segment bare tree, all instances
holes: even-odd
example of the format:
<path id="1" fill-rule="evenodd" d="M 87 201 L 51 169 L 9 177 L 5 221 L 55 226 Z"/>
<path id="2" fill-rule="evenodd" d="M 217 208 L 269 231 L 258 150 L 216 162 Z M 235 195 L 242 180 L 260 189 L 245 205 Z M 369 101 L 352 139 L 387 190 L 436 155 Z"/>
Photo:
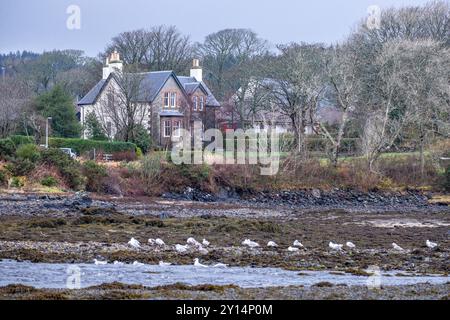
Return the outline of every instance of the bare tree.
<path id="1" fill-rule="evenodd" d="M 9 77 L 0 80 L 0 137 L 4 138 L 13 133 L 20 124 L 21 116 L 27 104 L 31 98 L 31 91 L 25 82 L 15 78 Z"/>
<path id="2" fill-rule="evenodd" d="M 275 83 L 273 87 L 273 97 L 274 101 L 279 107 L 283 113 L 291 119 L 292 124 L 295 134 L 295 142 L 297 154 L 305 157 L 307 153 L 305 142 L 305 131 L 308 125 L 313 126 L 314 115 L 320 98 L 325 88 L 325 83 L 323 79 L 323 57 L 325 48 L 321 45 L 292 44 L 287 46 L 278 46 L 282 53 L 272 65 L 273 68 L 271 77 Z"/>
<path id="3" fill-rule="evenodd" d="M 119 72 L 112 74 L 114 75 L 107 89 L 106 94 L 100 102 L 98 110 L 95 110 L 97 118 L 102 125 L 105 132 L 111 135 L 111 128 L 114 128 L 116 138 L 125 141 L 129 141 L 133 140 L 136 127 L 143 124 L 148 112 L 146 105 L 143 98 L 143 93 L 141 85 L 143 78 L 143 74 L 137 73 L 124 73 Z"/>
<path id="4" fill-rule="evenodd" d="M 338 158 L 346 127 L 350 118 L 351 112 L 356 110 L 358 106 L 359 90 L 361 80 L 358 76 L 358 71 L 357 67 L 360 63 L 360 56 L 348 47 L 348 45 L 334 47 L 330 49 L 327 55 L 325 71 L 327 80 L 332 90 L 331 97 L 336 107 L 340 112 L 340 120 L 338 124 L 338 128 L 336 134 L 327 129 L 327 126 L 318 119 L 319 128 L 318 132 L 326 138 L 332 144 L 331 160 L 333 165 L 337 166 Z"/>
<path id="5" fill-rule="evenodd" d="M 268 47 L 267 42 L 258 37 L 256 33 L 248 29 L 225 29 L 212 34 L 208 35 L 203 43 L 198 46 L 197 54 L 201 57 L 204 64 L 207 79 L 214 90 L 215 94 L 219 99 L 223 99 L 226 95 L 228 90 L 234 91 L 244 84 L 232 76 L 236 74 L 233 70 L 240 70 L 249 63 L 252 58 L 266 53 Z M 229 70 L 231 76 L 227 77 Z M 248 75 L 246 80 L 249 81 Z"/>
<path id="6" fill-rule="evenodd" d="M 404 134 L 406 127 L 413 127 L 417 130 L 423 165 L 423 153 L 426 131 L 432 129 L 436 114 L 434 110 L 444 108 L 448 111 L 448 86 L 448 50 L 440 48 L 439 44 L 429 40 L 421 41 L 409 41 L 391 41 L 383 45 L 383 50 L 375 62 L 377 69 L 377 84 L 368 103 L 369 108 L 365 110 L 367 117 L 364 138 L 364 147 L 370 170 L 376 172 L 374 164 L 381 153 L 390 149 L 396 140 Z M 441 63 L 446 60 L 446 64 Z"/>

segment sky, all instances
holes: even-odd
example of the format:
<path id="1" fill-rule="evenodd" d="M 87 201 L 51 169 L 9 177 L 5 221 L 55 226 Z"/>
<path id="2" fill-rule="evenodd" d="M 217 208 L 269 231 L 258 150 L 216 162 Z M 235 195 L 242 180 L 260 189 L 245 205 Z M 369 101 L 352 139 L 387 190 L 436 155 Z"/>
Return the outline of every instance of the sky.
<path id="1" fill-rule="evenodd" d="M 189 35 L 193 41 L 203 41 L 206 35 L 227 28 L 250 28 L 273 45 L 291 42 L 313 42 L 334 43 L 344 40 L 359 21 L 368 15 L 367 10 L 370 5 L 377 5 L 382 8 L 424 4 L 428 0 L 198 0 L 192 1 L 182 0 L 8 0 L 0 0 L 0 53 L 22 50 L 41 52 L 56 49 L 81 49 L 89 56 L 95 56 L 103 50 L 114 36 L 121 32 L 144 28 L 162 24 L 174 25 L 184 34 Z M 66 8 L 74 4 L 80 8 L 80 28 L 67 29 L 67 20 L 71 17 Z"/>

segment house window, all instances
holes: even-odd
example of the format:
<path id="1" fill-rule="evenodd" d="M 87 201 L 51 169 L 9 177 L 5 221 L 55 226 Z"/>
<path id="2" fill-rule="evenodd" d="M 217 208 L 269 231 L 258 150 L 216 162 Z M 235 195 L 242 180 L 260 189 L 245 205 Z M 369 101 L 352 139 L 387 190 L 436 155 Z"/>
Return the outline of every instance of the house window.
<path id="1" fill-rule="evenodd" d="M 173 122 L 173 131 L 174 137 L 180 137 L 180 131 L 177 129 L 181 129 L 181 121 L 179 120 L 177 120 Z"/>
<path id="2" fill-rule="evenodd" d="M 171 135 L 171 122 L 170 120 L 166 120 L 165 122 L 164 120 L 164 137 L 170 137 Z"/>
<path id="3" fill-rule="evenodd" d="M 199 110 L 202 111 L 203 111 L 204 105 L 204 97 L 202 96 L 200 97 L 200 101 Z"/>
<path id="4" fill-rule="evenodd" d="M 171 94 L 170 92 L 170 106 L 174 108 L 176 107 L 176 93 L 172 92 Z"/>
<path id="5" fill-rule="evenodd" d="M 198 103 L 198 98 L 199 97 L 195 96 L 193 98 L 193 110 L 196 111 L 197 111 Z"/>
<path id="6" fill-rule="evenodd" d="M 164 96 L 163 101 L 164 107 L 169 107 L 169 93 L 167 92 L 163 94 L 165 95 Z"/>

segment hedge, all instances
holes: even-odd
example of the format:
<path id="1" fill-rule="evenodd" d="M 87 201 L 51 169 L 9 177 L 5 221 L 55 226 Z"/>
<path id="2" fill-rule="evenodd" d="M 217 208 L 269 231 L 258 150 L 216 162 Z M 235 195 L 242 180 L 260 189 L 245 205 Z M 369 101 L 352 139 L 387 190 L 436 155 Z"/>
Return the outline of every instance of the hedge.
<path id="1" fill-rule="evenodd" d="M 26 144 L 34 144 L 35 142 L 34 138 L 29 136 L 17 135 L 13 135 L 9 137 L 12 140 L 16 147 Z"/>
<path id="2" fill-rule="evenodd" d="M 137 146 L 133 143 L 127 142 L 112 142 L 106 141 L 88 140 L 73 138 L 49 138 L 49 146 L 55 148 L 71 148 L 79 155 L 84 153 L 89 152 L 94 149 L 108 153 L 114 153 L 119 152 L 130 151 L 134 152 Z"/>

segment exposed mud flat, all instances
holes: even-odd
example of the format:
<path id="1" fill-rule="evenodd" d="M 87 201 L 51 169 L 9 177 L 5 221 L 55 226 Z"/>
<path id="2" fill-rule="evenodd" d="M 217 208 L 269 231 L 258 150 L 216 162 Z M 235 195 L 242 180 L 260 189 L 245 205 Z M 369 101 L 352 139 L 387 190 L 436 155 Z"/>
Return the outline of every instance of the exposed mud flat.
<path id="1" fill-rule="evenodd" d="M 149 288 L 137 285 L 129 285 L 118 283 L 112 283 L 78 290 L 56 289 L 38 289 L 18 284 L 0 287 L 0 299 L 33 299 L 38 300 L 99 299 L 106 300 L 110 299 L 135 300 L 162 299 L 174 300 L 178 299 L 209 300 L 234 300 L 238 299 L 253 300 L 325 300 L 329 299 L 336 300 L 391 300 L 395 299 L 402 300 L 449 300 L 450 284 L 435 285 L 425 284 L 402 286 L 382 287 L 378 289 L 370 289 L 365 286 L 353 286 L 333 285 L 326 283 L 320 283 L 311 287 L 292 286 L 284 287 L 258 288 L 250 288 L 246 289 L 231 285 L 221 286 L 208 285 L 190 286 L 179 284 Z"/>
<path id="2" fill-rule="evenodd" d="M 415 206 L 407 205 L 394 211 L 393 207 L 381 208 L 360 206 L 331 209 L 327 206 L 306 208 L 300 206 L 266 203 L 262 204 L 245 201 L 203 203 L 199 202 L 163 199 L 136 199 L 101 197 L 92 197 L 85 195 L 55 196 L 33 195 L 0 196 L 0 259 L 28 260 L 35 262 L 45 262 L 92 263 L 93 259 L 128 262 L 137 261 L 155 265 L 161 260 L 179 265 L 193 264 L 193 258 L 199 258 L 203 263 L 210 264 L 221 262 L 234 266 L 274 267 L 289 270 L 327 270 L 358 273 L 370 266 L 377 266 L 382 270 L 402 270 L 417 273 L 449 274 L 449 206 L 427 205 Z M 178 254 L 174 248 L 174 244 L 185 244 L 188 237 L 193 237 L 200 241 L 205 237 L 210 243 L 202 253 L 194 247 L 189 247 L 186 253 Z M 351 296 L 338 292 L 335 285 L 328 293 L 311 293 L 311 289 L 296 288 L 299 298 L 313 295 L 324 298 L 336 291 L 344 299 Z M 263 290 L 258 293 L 263 297 L 294 297 L 293 293 L 285 294 L 286 287 L 277 291 Z M 353 242 L 357 248 L 344 247 L 341 251 L 331 250 L 328 246 L 329 241 L 340 243 Z M 233 288 L 230 297 L 237 296 L 244 298 L 258 292 Z M 166 246 L 152 246 L 147 243 L 148 238 L 162 238 Z M 261 247 L 249 248 L 240 243 L 248 238 L 259 243 Z M 294 240 L 298 240 L 305 246 L 296 252 L 288 251 Z M 127 243 L 131 237 L 138 239 L 142 245 L 140 249 L 131 248 Z M 438 243 L 438 248 L 428 249 L 424 243 L 428 239 Z M 392 241 L 405 249 L 402 253 L 392 249 Z M 278 247 L 272 248 L 265 246 L 269 240 L 277 242 Z M 192 296 L 192 289 L 182 295 L 188 298 Z M 434 295 L 435 300 L 444 296 L 438 293 Z M 158 294 L 151 294 L 148 298 L 157 298 Z M 396 295 L 408 298 L 399 291 Z M 103 297 L 104 292 L 97 297 Z"/>

